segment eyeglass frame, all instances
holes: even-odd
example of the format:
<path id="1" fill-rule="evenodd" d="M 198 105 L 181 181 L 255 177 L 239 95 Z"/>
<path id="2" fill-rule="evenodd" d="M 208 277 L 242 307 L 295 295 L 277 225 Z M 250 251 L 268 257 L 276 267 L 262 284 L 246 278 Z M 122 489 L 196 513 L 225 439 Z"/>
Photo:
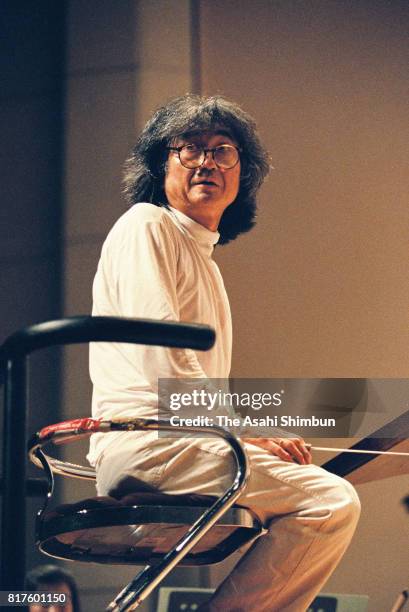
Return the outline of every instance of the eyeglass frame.
<path id="1" fill-rule="evenodd" d="M 213 161 L 219 169 L 229 170 L 233 168 L 237 165 L 240 160 L 240 154 L 243 150 L 241 148 L 235 145 L 229 143 L 225 143 L 213 148 L 205 149 L 207 148 L 198 147 L 198 148 L 204 156 L 203 161 L 196 166 L 190 167 L 185 165 L 182 161 L 180 157 L 180 153 L 183 148 L 189 146 L 189 144 L 185 144 L 178 147 L 171 147 L 169 146 L 165 149 L 172 151 L 177 151 L 179 160 L 183 167 L 187 169 L 196 169 L 202 166 L 206 162 L 207 153 L 211 152 Z M 238 152 L 238 156 L 237 160 L 234 165 L 227 168 L 223 168 L 223 166 L 219 166 L 214 156 L 217 149 L 227 146 L 233 148 Z"/>

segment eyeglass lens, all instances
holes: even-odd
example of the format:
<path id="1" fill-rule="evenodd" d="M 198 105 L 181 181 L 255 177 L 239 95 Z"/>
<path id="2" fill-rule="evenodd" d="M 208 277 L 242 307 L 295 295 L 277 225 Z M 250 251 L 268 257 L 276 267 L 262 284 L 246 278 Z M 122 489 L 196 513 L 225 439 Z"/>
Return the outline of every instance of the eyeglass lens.
<path id="1" fill-rule="evenodd" d="M 229 169 L 233 167 L 237 164 L 239 158 L 239 154 L 236 148 L 230 145 L 222 145 L 215 148 L 212 152 L 213 158 L 218 167 Z M 181 148 L 179 155 L 181 163 L 187 167 L 192 168 L 199 167 L 205 160 L 205 150 L 194 145 L 187 145 Z"/>

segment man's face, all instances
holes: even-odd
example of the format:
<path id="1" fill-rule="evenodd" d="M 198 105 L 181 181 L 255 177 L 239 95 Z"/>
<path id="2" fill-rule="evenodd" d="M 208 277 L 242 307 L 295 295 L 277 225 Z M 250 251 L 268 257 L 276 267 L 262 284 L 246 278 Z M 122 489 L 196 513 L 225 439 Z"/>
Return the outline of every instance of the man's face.
<path id="1" fill-rule="evenodd" d="M 233 168 L 227 169 L 218 168 L 211 153 L 207 153 L 206 157 L 202 165 L 194 169 L 188 169 L 182 165 L 176 151 L 170 151 L 167 163 L 164 187 L 168 202 L 172 206 L 213 231 L 217 229 L 221 217 L 225 209 L 235 200 L 239 190 L 240 174 L 240 160 Z M 171 145 L 177 147 L 188 144 L 194 144 L 205 149 L 211 149 L 225 144 L 238 146 L 236 142 L 226 129 L 220 128 L 213 131 L 199 132 L 193 132 L 178 138 Z"/>

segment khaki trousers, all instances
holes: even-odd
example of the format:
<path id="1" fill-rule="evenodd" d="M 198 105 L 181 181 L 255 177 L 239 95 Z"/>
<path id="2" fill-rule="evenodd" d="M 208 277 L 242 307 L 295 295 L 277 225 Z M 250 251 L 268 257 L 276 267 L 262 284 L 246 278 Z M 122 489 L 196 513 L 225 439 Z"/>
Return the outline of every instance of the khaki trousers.
<path id="1" fill-rule="evenodd" d="M 346 481 L 314 465 L 300 465 L 283 461 L 252 444 L 246 444 L 251 470 L 250 479 L 238 503 L 251 508 L 269 531 L 250 547 L 230 574 L 217 590 L 212 599 L 203 609 L 210 612 L 304 612 L 338 564 L 352 537 L 358 520 L 360 509 L 359 499 L 353 487 Z M 122 440 L 117 440 L 106 448 L 97 465 L 97 488 L 100 495 L 110 494 L 121 496 L 144 487 L 172 494 L 194 493 L 219 496 L 231 483 L 235 464 L 224 442 L 210 438 L 205 440 L 191 439 L 157 439 L 157 432 L 143 433 L 125 433 Z"/>

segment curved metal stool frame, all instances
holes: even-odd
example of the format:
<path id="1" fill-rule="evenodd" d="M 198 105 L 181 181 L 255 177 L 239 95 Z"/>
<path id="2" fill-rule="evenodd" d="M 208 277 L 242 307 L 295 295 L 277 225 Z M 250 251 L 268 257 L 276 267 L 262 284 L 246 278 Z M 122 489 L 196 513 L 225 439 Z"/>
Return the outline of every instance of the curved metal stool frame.
<path id="1" fill-rule="evenodd" d="M 4 421 L 2 509 L 1 542 L 0 562 L 1 566 L 1 589 L 6 590 L 22 590 L 24 586 L 25 570 L 25 533 L 26 491 L 28 484 L 26 480 L 26 428 L 28 413 L 28 355 L 37 350 L 52 346 L 96 342 L 115 342 L 189 348 L 197 350 L 207 350 L 213 346 L 215 339 L 215 331 L 205 325 L 156 320 L 134 319 L 122 317 L 107 317 L 77 316 L 63 319 L 43 322 L 22 329 L 9 336 L 0 347 L 0 383 L 4 385 Z"/>
<path id="2" fill-rule="evenodd" d="M 155 565 L 147 565 L 121 592 L 108 609 L 121 611 L 135 609 L 153 590 L 174 567 L 178 564 L 235 502 L 245 486 L 249 472 L 246 454 L 240 441 L 224 429 L 215 427 L 201 427 L 193 428 L 186 426 L 174 427 L 166 420 L 140 419 L 95 420 L 88 417 L 45 427 L 32 438 L 29 444 L 29 455 L 32 462 L 46 470 L 49 481 L 49 491 L 43 508 L 38 514 L 37 532 L 41 535 L 41 523 L 53 490 L 54 481 L 53 473 L 95 481 L 95 472 L 92 468 L 73 464 L 52 458 L 44 453 L 42 448 L 45 444 L 53 442 L 58 444 L 71 441 L 97 432 L 104 433 L 114 431 L 173 431 L 177 430 L 189 434 L 196 433 L 221 437 L 230 445 L 236 464 L 236 474 L 230 487 L 209 508 L 205 509 L 183 536 Z M 252 531 L 251 540 L 259 536 L 264 531 L 258 523 Z"/>
<path id="3" fill-rule="evenodd" d="M 104 317 L 78 316 L 31 325 L 11 335 L 0 347 L 0 374 L 5 384 L 3 464 L 3 484 L 1 550 L 2 588 L 6 590 L 21 590 L 24 584 L 25 566 L 25 496 L 26 492 L 25 437 L 28 412 L 28 358 L 33 351 L 52 346 L 94 342 L 118 342 L 209 350 L 216 340 L 214 330 L 204 325 L 165 321 Z M 194 524 L 177 546 L 169 552 L 157 566 L 149 566 L 121 592 L 116 601 L 110 606 L 111 610 L 132 610 L 160 581 L 159 574 L 163 568 L 166 574 L 234 502 L 246 481 L 245 454 L 239 441 L 223 430 L 197 428 L 197 431 L 219 435 L 231 444 L 234 456 L 239 457 L 237 474 L 233 484 Z M 93 480 L 95 475 L 92 469 L 47 459 L 41 448 L 47 441 L 66 440 L 68 436 L 89 435 L 92 431 L 138 429 L 167 429 L 169 423 L 137 419 L 132 422 L 96 421 L 90 419 L 82 419 L 68 425 L 63 433 L 61 425 L 43 429 L 39 436 L 30 447 L 31 456 L 44 467 L 50 479 L 48 500 L 53 488 L 53 471 Z"/>

